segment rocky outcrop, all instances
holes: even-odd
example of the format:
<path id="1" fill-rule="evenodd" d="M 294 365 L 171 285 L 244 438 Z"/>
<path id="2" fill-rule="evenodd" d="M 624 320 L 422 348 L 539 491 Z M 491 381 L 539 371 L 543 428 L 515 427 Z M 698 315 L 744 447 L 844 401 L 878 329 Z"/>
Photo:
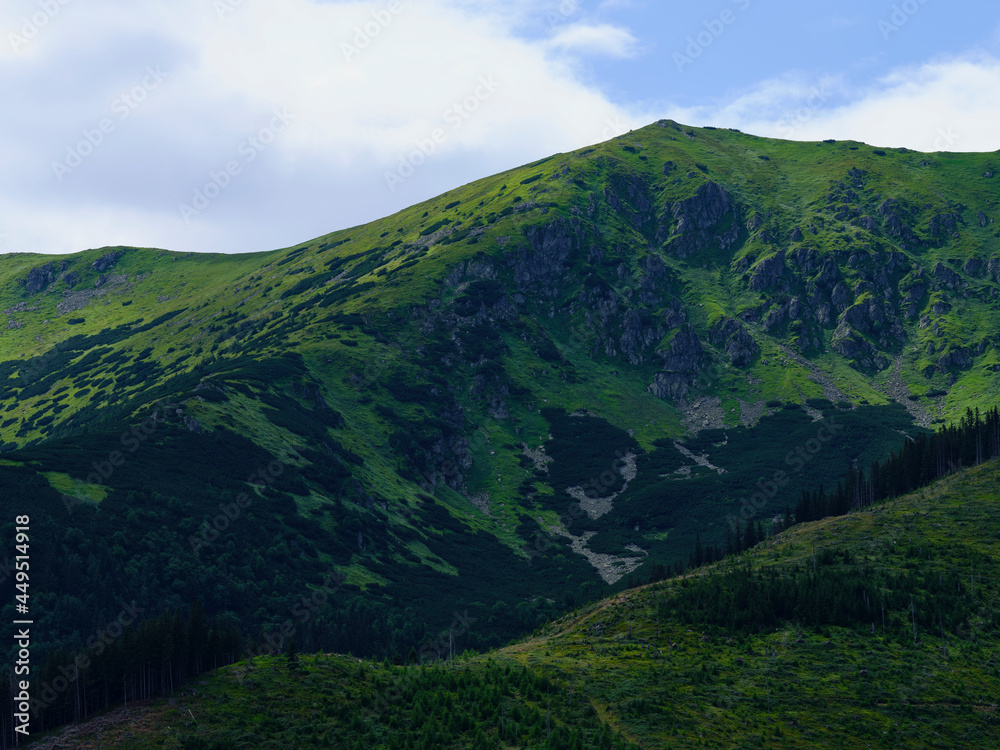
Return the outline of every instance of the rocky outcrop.
<path id="1" fill-rule="evenodd" d="M 648 195 L 648 187 L 642 178 L 634 174 L 619 174 L 611 177 L 609 181 L 609 186 L 603 191 L 605 199 L 610 207 L 617 213 L 625 218 L 628 223 L 635 229 L 641 231 L 645 228 L 651 226 L 655 216 L 654 206 Z"/>
<path id="2" fill-rule="evenodd" d="M 529 247 L 507 252 L 503 257 L 513 272 L 515 282 L 520 289 L 529 288 L 544 296 L 551 297 L 558 295 L 559 284 L 565 273 L 571 252 L 581 244 L 582 224 L 577 217 L 567 220 L 560 219 L 543 226 L 532 226 L 525 229 L 525 236 L 529 243 Z"/>
<path id="3" fill-rule="evenodd" d="M 788 304 L 778 304 L 767 312 L 762 321 L 762 325 L 768 333 L 774 333 L 775 329 L 786 323 L 788 319 Z"/>
<path id="4" fill-rule="evenodd" d="M 115 265 L 119 259 L 125 255 L 125 250 L 116 250 L 108 253 L 102 256 L 92 263 L 92 267 L 99 273 L 103 273 Z"/>
<path id="5" fill-rule="evenodd" d="M 854 365 L 864 370 L 881 370 L 886 368 L 890 361 L 857 331 L 852 329 L 848 323 L 842 321 L 833 334 L 831 345 L 833 349 L 847 359 L 851 360 Z"/>
<path id="6" fill-rule="evenodd" d="M 943 234 L 951 236 L 957 233 L 959 223 L 961 222 L 961 215 L 956 212 L 942 214 L 936 214 L 931 217 L 929 224 L 929 232 L 933 235 Z"/>
<path id="7" fill-rule="evenodd" d="M 1000 283 L 1000 258 L 996 257 L 992 257 L 987 262 L 986 271 L 986 275 L 989 279 Z"/>
<path id="8" fill-rule="evenodd" d="M 969 349 L 962 346 L 956 346 L 949 348 L 943 347 L 939 350 L 935 349 L 932 343 L 928 348 L 928 354 L 940 353 L 935 364 L 924 368 L 923 374 L 927 377 L 931 377 L 936 373 L 946 373 L 952 369 L 966 369 L 972 366 L 974 359 Z"/>
<path id="9" fill-rule="evenodd" d="M 664 291 L 663 282 L 668 276 L 666 267 L 658 256 L 650 254 L 640 259 L 638 265 L 641 272 L 639 278 L 639 300 L 642 304 L 658 306 L 661 302 Z M 624 276 L 627 271 L 618 275 Z"/>
<path id="10" fill-rule="evenodd" d="M 940 284 L 949 289 L 954 289 L 958 288 L 964 284 L 963 278 L 957 273 L 940 262 L 938 262 L 932 271 L 932 275 Z"/>
<path id="11" fill-rule="evenodd" d="M 781 291 L 787 291 L 787 284 L 783 280 L 786 270 L 784 251 L 780 251 L 774 255 L 759 262 L 752 272 L 749 284 L 750 289 L 754 291 L 762 291 L 774 289 Z"/>
<path id="12" fill-rule="evenodd" d="M 867 336 L 876 340 L 881 347 L 885 349 L 893 348 L 903 343 L 906 339 L 905 330 L 896 316 L 890 303 L 869 295 L 863 297 L 855 304 L 847 308 L 840 317 L 841 324 L 845 324 Z"/>
<path id="13" fill-rule="evenodd" d="M 658 350 L 657 354 L 662 358 L 662 371 L 657 373 L 647 390 L 660 398 L 675 400 L 684 399 L 702 365 L 705 354 L 701 343 L 690 324 L 684 324 L 677 332 L 666 349 Z"/>
<path id="14" fill-rule="evenodd" d="M 986 274 L 987 266 L 986 262 L 980 258 L 972 257 L 967 260 L 962 269 L 965 274 L 977 278 L 981 278 Z"/>
<path id="15" fill-rule="evenodd" d="M 23 286 L 29 295 L 38 293 L 56 281 L 59 274 L 65 270 L 68 264 L 65 260 L 59 263 L 51 262 L 39 267 L 34 268 L 30 270 L 25 278 L 18 280 L 19 285 Z"/>
<path id="16" fill-rule="evenodd" d="M 921 303 L 927 291 L 927 285 L 921 281 L 917 281 L 905 289 L 905 295 L 901 301 L 900 308 L 903 314 L 906 318 L 911 320 L 917 316 L 921 308 Z"/>
<path id="17" fill-rule="evenodd" d="M 687 322 L 687 311 L 683 303 L 677 297 L 671 297 L 670 301 L 664 309 L 663 314 L 664 316 L 663 321 L 667 328 L 674 328 Z"/>
<path id="18" fill-rule="evenodd" d="M 716 346 L 723 347 L 727 357 L 733 365 L 742 368 L 751 363 L 760 354 L 760 349 L 754 339 L 739 322 L 731 318 L 725 318 L 712 327 L 709 334 L 709 341 Z"/>
<path id="19" fill-rule="evenodd" d="M 621 333 L 619 341 L 619 349 L 622 355 L 626 357 L 631 364 L 635 365 L 645 361 L 644 353 L 659 337 L 646 311 L 639 311 L 633 308 L 625 313 L 621 327 Z"/>
<path id="20" fill-rule="evenodd" d="M 724 188 L 715 182 L 710 181 L 702 184 L 691 198 L 676 202 L 669 207 L 669 213 L 677 223 L 674 231 L 675 237 L 668 242 L 664 250 L 677 257 L 685 258 L 717 241 L 725 248 L 731 246 L 739 236 L 739 228 L 734 224 L 716 236 L 710 232 L 733 208 L 732 200 Z M 668 235 L 667 227 L 661 226 L 658 235 L 661 240 Z"/>
<path id="21" fill-rule="evenodd" d="M 920 238 L 915 234 L 908 224 L 906 215 L 903 207 L 897 199 L 887 199 L 879 206 L 878 213 L 884 220 L 886 234 L 899 240 L 904 247 L 915 247 L 921 244 Z"/>
<path id="22" fill-rule="evenodd" d="M 839 282 L 832 291 L 831 296 L 831 302 L 834 308 L 838 313 L 842 313 L 850 305 L 854 298 L 852 291 L 844 282 Z"/>

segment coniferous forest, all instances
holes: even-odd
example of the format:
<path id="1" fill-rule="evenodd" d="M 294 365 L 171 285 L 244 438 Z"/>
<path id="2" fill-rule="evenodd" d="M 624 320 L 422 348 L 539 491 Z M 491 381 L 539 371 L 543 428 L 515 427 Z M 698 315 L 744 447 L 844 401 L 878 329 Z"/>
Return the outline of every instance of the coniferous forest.
<path id="1" fill-rule="evenodd" d="M 725 547 L 696 545 L 686 566 L 681 560 L 671 566 L 653 564 L 647 583 L 657 582 L 676 574 L 684 577 L 682 587 L 657 603 L 658 618 L 746 633 L 758 633 L 791 622 L 812 628 L 833 626 L 885 632 L 887 612 L 890 634 L 905 640 L 924 632 L 954 632 L 979 609 L 965 584 L 969 573 L 949 569 L 928 580 L 909 571 L 890 573 L 867 564 L 849 551 L 822 550 L 798 565 L 785 570 L 739 567 L 687 580 L 686 572 L 737 555 L 797 524 L 863 510 L 918 489 L 955 472 L 1000 457 L 1000 412 L 996 407 L 982 416 L 971 409 L 959 423 L 907 440 L 887 459 L 860 470 L 852 467 L 829 495 L 822 489 L 804 493 L 795 510 L 767 525 L 754 521 L 728 535 Z M 307 651 L 317 651 L 315 640 L 302 640 L 308 629 L 289 637 L 279 629 L 247 635 L 230 619 L 206 616 L 202 603 L 196 598 L 189 607 L 142 619 L 124 607 L 122 614 L 87 644 L 50 651 L 31 687 L 38 706 L 32 730 L 39 731 L 86 719 L 112 707 L 177 695 L 197 676 L 251 657 L 280 655 L 294 663 L 305 642 Z M 418 653 L 415 647 L 386 659 L 386 666 L 446 665 L 454 662 L 457 640 L 468 630 L 468 623 L 451 624 L 447 641 L 429 639 Z M 5 726 L 2 747 L 13 746 L 12 727 Z M 7 674 L 4 681 L 13 700 L 13 675 Z M 907 555 L 920 558 L 925 552 L 911 548 Z M 421 681 L 438 679 L 433 672 L 421 675 Z"/>

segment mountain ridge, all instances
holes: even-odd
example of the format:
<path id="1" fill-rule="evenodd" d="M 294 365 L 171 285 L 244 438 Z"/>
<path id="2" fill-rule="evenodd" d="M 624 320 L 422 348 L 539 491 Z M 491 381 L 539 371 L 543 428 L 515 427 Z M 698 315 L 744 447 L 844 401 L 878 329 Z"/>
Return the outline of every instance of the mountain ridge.
<path id="1" fill-rule="evenodd" d="M 663 121 L 586 149 L 553 156 L 477 181 L 382 219 L 280 250 L 242 255 L 200 255 L 110 246 L 68 256 L 0 255 L 0 477 L 11 503 L 40 517 L 52 572 L 63 555 L 84 577 L 39 573 L 53 621 L 49 646 L 87 634 L 94 618 L 112 618 L 123 599 L 173 610 L 198 597 L 254 634 L 280 626 L 297 598 L 335 572 L 345 580 L 338 605 L 323 609 L 324 626 L 302 632 L 303 647 L 383 657 L 398 655 L 466 607 L 490 627 L 468 634 L 470 648 L 492 649 L 572 606 L 624 587 L 629 577 L 688 558 L 696 543 L 721 544 L 733 515 L 762 479 L 786 470 L 791 480 L 753 516 L 769 529 L 805 490 L 834 487 L 852 465 L 866 466 L 930 426 L 997 403 L 1000 259 L 992 218 L 997 212 L 995 154 L 927 154 L 847 142 L 795 143 Z M 803 471 L 791 471 L 785 456 L 814 438 L 823 418 L 845 426 Z M 253 503 L 220 530 L 241 492 Z M 250 476 L 276 461 L 284 468 L 272 482 Z M 124 461 L 111 472 L 98 471 L 116 451 Z M 194 556 L 192 540 L 220 536 Z"/>

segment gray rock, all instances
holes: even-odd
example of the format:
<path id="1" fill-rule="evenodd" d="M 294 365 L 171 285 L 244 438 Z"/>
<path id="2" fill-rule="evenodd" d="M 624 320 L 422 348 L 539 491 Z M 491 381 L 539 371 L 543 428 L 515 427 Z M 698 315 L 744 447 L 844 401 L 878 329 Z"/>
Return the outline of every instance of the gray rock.
<path id="1" fill-rule="evenodd" d="M 102 273 L 115 265 L 121 257 L 125 255 L 125 250 L 119 250 L 117 251 L 113 251 L 102 256 L 92 263 L 92 267 L 99 273 Z"/>
<path id="2" fill-rule="evenodd" d="M 582 227 L 579 219 L 574 218 L 569 220 L 560 219 L 543 226 L 531 226 L 525 230 L 525 235 L 529 243 L 529 247 L 507 252 L 504 257 L 513 270 L 515 283 L 521 288 L 531 288 L 546 296 L 557 296 L 559 284 L 565 273 L 571 252 L 581 244 Z"/>
<path id="3" fill-rule="evenodd" d="M 834 288 L 831 294 L 831 302 L 838 313 L 844 312 L 853 300 L 853 296 L 851 291 L 845 283 L 839 282 Z"/>
<path id="4" fill-rule="evenodd" d="M 63 261 L 58 264 L 53 262 L 31 269 L 26 277 L 18 280 L 19 285 L 24 286 L 28 294 L 34 294 L 41 291 L 53 283 L 61 272 L 67 268 L 67 261 Z"/>
<path id="5" fill-rule="evenodd" d="M 1000 258 L 992 257 L 987 264 L 987 275 L 993 280 L 1000 283 Z"/>
<path id="6" fill-rule="evenodd" d="M 978 278 L 982 278 L 986 274 L 987 265 L 985 261 L 980 258 L 972 257 L 974 258 L 969 258 L 963 266 L 963 272 L 968 275 Z"/>
<path id="7" fill-rule="evenodd" d="M 734 366 L 744 367 L 753 361 L 760 353 L 760 349 L 753 338 L 739 322 L 731 318 L 725 318 L 712 327 L 709 333 L 709 341 L 714 345 L 724 347 L 726 355 Z"/>
<path id="8" fill-rule="evenodd" d="M 853 330 L 846 321 L 842 321 L 835 331 L 832 338 L 831 347 L 837 352 L 851 361 L 854 366 L 867 370 L 882 370 L 889 366 L 889 360 L 857 331 Z"/>
<path id="9" fill-rule="evenodd" d="M 675 400 L 683 399 L 702 365 L 705 355 L 701 342 L 689 324 L 684 324 L 676 333 L 667 349 L 656 351 L 662 359 L 662 371 L 656 374 L 648 390 L 659 398 Z"/>
<path id="10" fill-rule="evenodd" d="M 669 328 L 674 328 L 687 322 L 687 312 L 685 307 L 681 301 L 673 296 L 664 311 L 664 324 Z"/>
<path id="11" fill-rule="evenodd" d="M 951 269 L 939 262 L 935 266 L 932 272 L 933 276 L 946 287 L 953 290 L 963 284 L 963 280 L 961 276 Z"/>
<path id="12" fill-rule="evenodd" d="M 763 325 L 766 331 L 770 333 L 776 328 L 784 324 L 787 320 L 788 305 L 782 304 L 773 309 L 768 312 L 763 321 Z"/>
<path id="13" fill-rule="evenodd" d="M 731 198 L 722 186 L 714 182 L 710 181 L 702 184 L 691 198 L 676 202 L 670 207 L 670 213 L 677 223 L 674 232 L 677 236 L 668 243 L 664 249 L 677 257 L 684 258 L 695 252 L 709 246 L 714 240 L 719 240 L 728 246 L 738 235 L 738 230 L 732 235 L 732 229 L 723 237 L 713 237 L 709 232 L 733 207 Z M 658 235 L 661 239 L 668 235 L 666 227 L 661 226 Z"/>
<path id="14" fill-rule="evenodd" d="M 761 291 L 783 286 L 782 281 L 786 271 L 784 251 L 780 251 L 774 255 L 759 262 L 752 273 L 749 285 L 752 291 Z"/>

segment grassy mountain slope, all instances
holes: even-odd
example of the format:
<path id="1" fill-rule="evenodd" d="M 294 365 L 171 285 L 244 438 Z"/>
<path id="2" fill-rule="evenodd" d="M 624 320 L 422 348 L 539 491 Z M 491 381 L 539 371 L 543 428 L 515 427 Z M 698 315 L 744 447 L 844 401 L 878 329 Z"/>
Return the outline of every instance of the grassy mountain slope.
<path id="1" fill-rule="evenodd" d="M 274 252 L 234 256 L 181 254 L 149 249 L 107 248 L 61 257 L 20 254 L 0 256 L 0 401 L 1 481 L 12 507 L 31 513 L 48 544 L 39 549 L 39 606 L 51 615 L 51 643 L 83 637 L 126 600 L 169 609 L 201 596 L 212 612 L 229 612 L 245 629 L 272 629 L 333 571 L 347 580 L 322 629 L 302 633 L 304 644 L 364 654 L 397 655 L 465 607 L 492 624 L 463 645 L 488 648 L 581 601 L 597 598 L 651 566 L 686 558 L 696 539 L 717 544 L 743 501 L 784 471 L 787 479 L 754 513 L 766 523 L 808 487 L 836 483 L 851 462 L 867 463 L 932 422 L 996 402 L 998 271 L 995 154 L 922 154 L 845 142 L 790 143 L 664 121 L 589 149 L 558 155 L 473 183 L 379 221 Z M 795 449 L 815 444 L 822 447 L 797 463 Z M 66 559 L 73 574 L 55 575 Z"/>
<path id="2" fill-rule="evenodd" d="M 461 657 L 454 666 L 394 667 L 328 655 L 304 658 L 296 670 L 283 658 L 264 657 L 223 668 L 173 702 L 159 702 L 71 729 L 76 748 L 96 747 L 96 729 L 103 731 L 102 747 L 340 747 L 570 747 L 577 730 L 585 747 L 611 747 L 625 739 L 639 747 L 913 747 L 991 747 L 997 744 L 996 698 L 1000 677 L 997 653 L 1000 606 L 1000 516 L 997 505 L 1000 463 L 996 461 L 954 475 L 916 493 L 861 512 L 797 526 L 747 552 L 685 576 L 629 590 L 566 615 L 525 639 L 493 654 Z M 783 602 L 799 608 L 795 616 L 760 627 L 756 623 Z M 770 599 L 740 595 L 741 588 L 754 581 L 776 583 Z M 558 738 L 546 745 L 546 715 Z"/>
<path id="3" fill-rule="evenodd" d="M 698 571 L 695 576 L 671 580 L 619 595 L 547 626 L 540 636 L 504 650 L 516 660 L 594 697 L 600 716 L 646 747 L 817 747 L 986 747 L 996 745 L 999 729 L 995 715 L 1000 673 L 996 657 L 1000 570 L 997 538 L 999 465 L 994 461 L 872 510 L 797 526 L 743 555 Z M 763 630 L 743 625 L 769 606 L 756 591 L 739 600 L 749 570 L 759 577 L 774 576 L 785 597 L 793 589 L 792 578 L 807 576 L 794 620 L 776 620 Z M 858 605 L 850 616 L 839 615 L 834 603 L 841 596 Z M 819 577 L 807 578 L 815 563 Z"/>

